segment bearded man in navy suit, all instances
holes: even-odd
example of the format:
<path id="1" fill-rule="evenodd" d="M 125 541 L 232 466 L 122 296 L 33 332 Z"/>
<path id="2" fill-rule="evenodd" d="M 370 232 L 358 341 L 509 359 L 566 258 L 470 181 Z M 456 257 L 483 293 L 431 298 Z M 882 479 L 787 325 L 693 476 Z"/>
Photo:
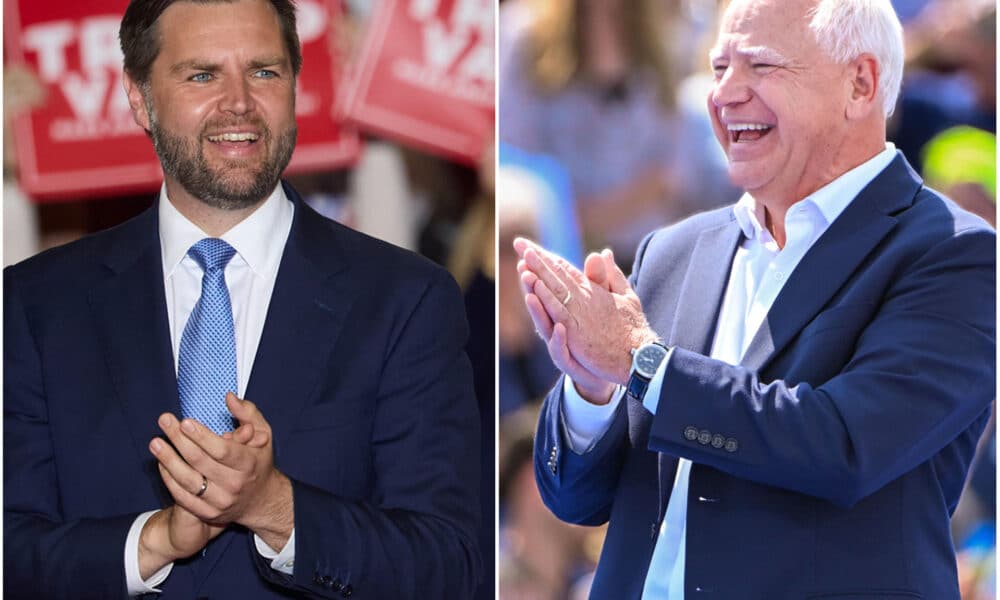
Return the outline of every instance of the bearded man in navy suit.
<path id="1" fill-rule="evenodd" d="M 164 170 L 164 185 L 155 206 L 129 223 L 24 261 L 4 272 L 4 445 L 5 593 L 8 598 L 118 598 L 146 594 L 161 598 L 411 597 L 462 598 L 470 596 L 480 569 L 477 546 L 478 433 L 469 362 L 463 352 L 467 329 L 458 288 L 442 268 L 318 216 L 280 178 L 295 145 L 294 95 L 301 59 L 293 4 L 287 0 L 132 0 L 121 26 L 126 91 L 136 122 L 150 134 Z"/>
<path id="2" fill-rule="evenodd" d="M 730 178 L 747 192 L 737 203 L 649 234 L 639 248 L 631 278 L 626 280 L 608 251 L 588 256 L 582 272 L 528 240 L 515 241 L 527 307 L 554 360 L 565 374 L 543 405 L 535 449 L 536 479 L 546 504 L 565 521 L 610 525 L 590 595 L 597 598 L 768 600 L 814 598 L 959 600 L 959 590 L 949 525 L 979 438 L 989 417 L 995 382 L 995 234 L 988 225 L 925 186 L 885 138 L 885 124 L 897 97 L 903 62 L 902 30 L 888 0 L 734 0 L 726 9 L 711 60 L 716 79 L 707 104 L 716 135 L 728 158 Z"/>

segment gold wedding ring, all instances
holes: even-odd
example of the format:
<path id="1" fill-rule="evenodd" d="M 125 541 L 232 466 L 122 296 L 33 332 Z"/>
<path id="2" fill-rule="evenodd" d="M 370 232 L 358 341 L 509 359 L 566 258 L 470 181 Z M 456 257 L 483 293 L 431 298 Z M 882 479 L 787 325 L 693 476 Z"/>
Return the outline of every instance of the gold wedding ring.
<path id="1" fill-rule="evenodd" d="M 196 494 L 195 492 L 195 496 L 200 498 L 204 495 L 206 491 L 208 486 L 208 482 L 206 477 L 202 474 L 202 483 L 200 488 Z"/>

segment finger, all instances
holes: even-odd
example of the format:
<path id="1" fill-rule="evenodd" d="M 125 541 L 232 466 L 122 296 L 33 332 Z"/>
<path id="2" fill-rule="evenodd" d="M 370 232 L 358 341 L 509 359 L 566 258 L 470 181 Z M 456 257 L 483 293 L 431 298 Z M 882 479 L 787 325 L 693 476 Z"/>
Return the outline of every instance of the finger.
<path id="1" fill-rule="evenodd" d="M 592 253 L 587 256 L 584 265 L 584 274 L 592 283 L 605 289 L 611 290 L 608 281 L 607 272 L 605 266 L 604 260 L 600 254 Z"/>
<path id="2" fill-rule="evenodd" d="M 271 436 L 270 432 L 257 429 L 254 434 L 254 437 L 246 445 L 252 448 L 262 448 L 270 444 Z"/>
<path id="3" fill-rule="evenodd" d="M 194 419 L 187 418 L 180 422 L 180 430 L 185 442 L 194 445 L 197 451 L 191 450 L 192 457 L 185 456 L 191 464 L 207 473 L 211 467 L 209 461 L 221 465 L 231 466 L 236 446 L 234 441 L 224 439 Z"/>
<path id="4" fill-rule="evenodd" d="M 532 272 L 525 267 L 524 271 L 520 270 L 520 265 L 524 263 L 523 259 L 522 261 L 519 261 L 519 271 L 520 271 L 519 282 L 521 289 L 524 294 L 531 294 L 535 283 L 538 279 L 537 275 Z"/>
<path id="5" fill-rule="evenodd" d="M 223 439 L 230 440 L 242 444 L 247 444 L 254 438 L 255 432 L 254 426 L 250 423 L 240 425 L 234 432 L 227 432 L 223 435 Z"/>
<path id="6" fill-rule="evenodd" d="M 539 335 L 545 342 L 549 339 L 552 331 L 553 323 L 538 297 L 533 293 L 525 296 L 525 303 L 534 326 Z"/>
<path id="7" fill-rule="evenodd" d="M 231 392 L 226 394 L 226 404 L 233 416 L 237 418 L 241 425 L 245 423 L 252 424 L 254 428 L 269 431 L 269 425 L 254 403 L 246 400 L 241 399 Z"/>
<path id="8" fill-rule="evenodd" d="M 604 260 L 605 267 L 610 288 L 613 293 L 624 294 L 628 292 L 631 288 L 627 278 L 615 261 L 613 253 L 611 249 L 605 249 L 601 255 Z"/>
<path id="9" fill-rule="evenodd" d="M 561 322 L 566 323 L 570 318 L 570 314 L 567 308 L 562 302 L 562 298 L 557 297 L 544 282 L 538 281 L 534 288 L 535 296 L 537 296 L 549 317 L 554 323 Z"/>
<path id="10" fill-rule="evenodd" d="M 175 481 L 180 482 L 179 485 L 193 494 L 200 490 L 203 475 L 193 467 L 182 459 L 180 455 L 163 440 L 157 437 L 150 441 L 149 449 L 156 459 L 162 470 L 168 472 Z"/>
<path id="11" fill-rule="evenodd" d="M 556 265 L 551 261 L 545 259 L 541 253 L 529 248 L 525 253 L 525 261 L 532 272 L 534 272 L 543 283 L 561 300 L 566 298 L 570 292 L 569 287 L 570 282 L 563 276 L 559 275 L 556 271 Z"/>
<path id="12" fill-rule="evenodd" d="M 195 494 L 188 490 L 161 462 L 158 466 L 161 478 L 175 502 L 180 506 L 200 519 L 207 521 L 216 519 L 219 515 L 219 510 L 209 503 L 206 499 L 210 492 L 215 493 L 210 483 L 204 494 L 200 497 L 196 495 L 201 486 L 202 481 L 200 476 Z"/>
<path id="13" fill-rule="evenodd" d="M 159 417 L 158 422 L 159 427 L 170 441 L 175 451 L 187 462 L 202 473 L 208 468 L 208 464 L 211 460 L 202 447 L 185 432 L 175 416 L 169 413 L 164 413 Z M 184 419 L 189 423 L 197 423 L 192 419 Z"/>
<path id="14" fill-rule="evenodd" d="M 513 246 L 515 251 L 519 257 L 523 258 L 524 252 L 529 248 L 539 249 L 541 247 L 530 239 L 522 237 L 516 237 L 513 242 Z"/>

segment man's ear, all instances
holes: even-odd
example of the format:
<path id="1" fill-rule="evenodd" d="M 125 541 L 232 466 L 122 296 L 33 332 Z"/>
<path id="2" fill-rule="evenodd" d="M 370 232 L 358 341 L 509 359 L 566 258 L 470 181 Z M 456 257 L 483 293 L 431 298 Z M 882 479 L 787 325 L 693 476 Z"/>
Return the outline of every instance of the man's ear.
<path id="1" fill-rule="evenodd" d="M 847 120 L 861 120 L 867 118 L 873 110 L 882 110 L 881 102 L 878 96 L 878 84 L 880 76 L 878 60 L 871 54 L 865 53 L 847 65 L 849 78 L 849 94 L 846 112 Z"/>
<path id="2" fill-rule="evenodd" d="M 150 132 L 150 117 L 148 113 L 141 86 L 133 80 L 127 72 L 123 72 L 123 86 L 126 93 L 133 117 L 135 122 L 146 131 Z"/>

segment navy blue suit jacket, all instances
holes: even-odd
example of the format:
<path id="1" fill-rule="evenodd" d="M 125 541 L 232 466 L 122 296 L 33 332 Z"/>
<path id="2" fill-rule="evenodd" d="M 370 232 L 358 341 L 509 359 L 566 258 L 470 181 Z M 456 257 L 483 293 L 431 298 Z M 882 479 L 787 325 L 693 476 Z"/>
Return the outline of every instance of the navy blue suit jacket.
<path id="1" fill-rule="evenodd" d="M 177 563 L 162 587 L 161 599 L 326 597 L 381 598 L 467 598 L 481 569 L 475 540 L 478 517 L 478 421 L 469 365 L 463 350 L 467 332 L 461 295 L 448 274 L 428 261 L 319 217 L 286 185 L 295 206 L 294 221 L 281 263 L 245 398 L 256 403 L 273 428 L 275 465 L 293 481 L 296 555 L 293 578 L 275 571 L 256 552 L 250 532 L 233 526 L 210 543 L 204 554 Z M 126 596 L 123 550 L 127 531 L 138 513 L 173 504 L 147 448 L 162 412 L 180 413 L 167 318 L 156 207 L 118 227 L 37 256 L 4 271 L 4 447 L 5 591 L 8 598 L 118 598 Z"/>
<path id="2" fill-rule="evenodd" d="M 806 255 L 791 275 L 738 367 L 708 358 L 734 254 L 742 235 L 730 207 L 701 215 L 648 236 L 638 252 L 632 281 L 654 330 L 676 349 L 668 365 L 656 416 L 629 399 L 620 404 L 610 430 L 590 452 L 580 456 L 565 447 L 558 418 L 561 384 L 546 399 L 536 441 L 536 477 L 546 503 L 559 517 L 579 524 L 610 524 L 591 594 L 596 598 L 632 599 L 640 596 L 661 521 L 668 503 L 679 456 L 693 461 L 688 498 L 685 599 L 762 600 L 818 598 L 959 600 L 949 523 L 995 394 L 995 333 L 994 232 L 986 224 L 925 187 L 900 155 L 857 196 Z"/>

